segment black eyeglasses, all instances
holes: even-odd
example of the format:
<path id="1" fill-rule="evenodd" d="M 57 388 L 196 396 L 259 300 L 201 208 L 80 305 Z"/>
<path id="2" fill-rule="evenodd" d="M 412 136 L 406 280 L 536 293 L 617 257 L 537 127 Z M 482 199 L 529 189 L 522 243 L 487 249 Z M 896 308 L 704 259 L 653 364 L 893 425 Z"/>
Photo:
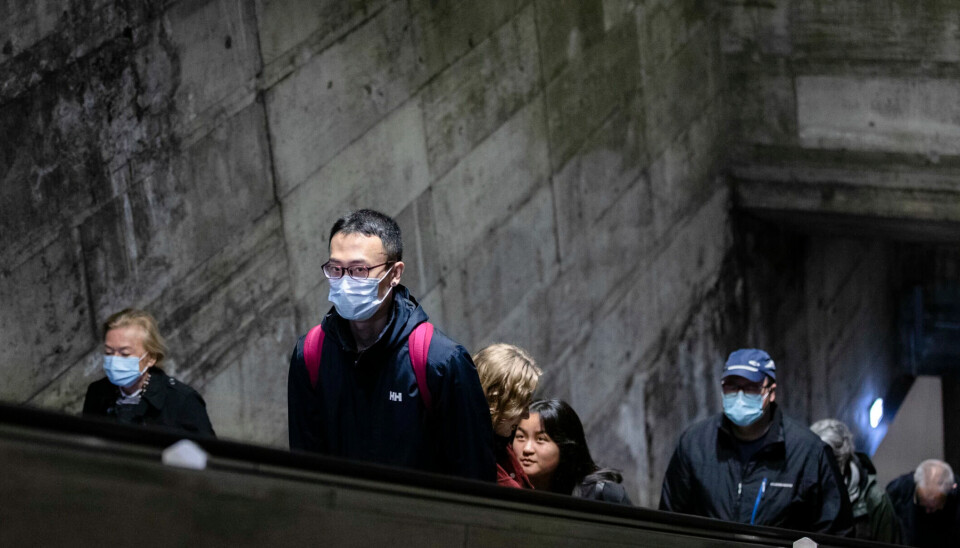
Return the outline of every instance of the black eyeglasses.
<path id="1" fill-rule="evenodd" d="M 748 395 L 759 395 L 769 386 L 762 383 L 722 383 L 721 386 L 723 394 L 736 394 L 741 390 Z"/>
<path id="2" fill-rule="evenodd" d="M 371 266 L 357 265 L 345 267 L 328 262 L 321 266 L 324 274 L 328 279 L 341 279 L 345 272 L 349 277 L 358 280 L 367 279 L 371 270 L 383 266 L 397 262 L 395 261 L 389 261 L 376 265 Z"/>

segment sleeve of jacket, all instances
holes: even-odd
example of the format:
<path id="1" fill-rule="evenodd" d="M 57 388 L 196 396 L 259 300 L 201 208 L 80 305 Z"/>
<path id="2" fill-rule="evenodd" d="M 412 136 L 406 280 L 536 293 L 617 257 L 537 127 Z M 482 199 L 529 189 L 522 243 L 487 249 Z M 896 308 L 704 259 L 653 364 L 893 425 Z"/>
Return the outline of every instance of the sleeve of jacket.
<path id="1" fill-rule="evenodd" d="M 104 414 L 101 408 L 101 398 L 97 395 L 96 383 L 91 383 L 88 386 L 84 400 L 83 407 L 81 415 L 85 417 L 100 416 Z"/>
<path id="2" fill-rule="evenodd" d="M 820 496 L 819 513 L 815 514 L 811 531 L 840 536 L 851 536 L 853 524 L 852 509 L 843 480 L 834 456 L 828 452 L 829 450 L 827 444 L 822 444 L 818 456 L 818 472 Z"/>
<path id="3" fill-rule="evenodd" d="M 625 489 L 622 484 L 608 482 L 604 482 L 600 488 L 598 500 L 611 503 L 629 506 L 633 505 Z"/>
<path id="4" fill-rule="evenodd" d="M 320 418 L 320 404 L 315 390 L 310 384 L 310 380 L 304 363 L 303 346 L 305 337 L 301 337 L 295 347 L 291 356 L 288 377 L 288 428 L 290 449 L 319 452 L 325 452 L 322 433 L 323 424 Z"/>
<path id="5" fill-rule="evenodd" d="M 874 493 L 869 493 L 868 504 L 868 509 L 872 538 L 874 540 L 891 544 L 900 544 L 900 528 L 898 519 L 895 513 L 893 505 L 887 493 L 878 485 L 874 485 Z"/>
<path id="6" fill-rule="evenodd" d="M 205 402 L 201 396 L 194 389 L 189 389 L 181 401 L 179 410 L 177 414 L 177 421 L 179 426 L 188 431 L 196 433 L 202 436 L 215 437 L 215 433 L 207 412 Z"/>
<path id="7" fill-rule="evenodd" d="M 696 513 L 691 503 L 694 497 L 690 491 L 692 482 L 692 470 L 683 449 L 683 442 L 685 433 L 678 442 L 677 446 L 672 456 L 665 473 L 661 491 L 661 497 L 659 505 L 659 510 L 690 514 Z"/>
<path id="8" fill-rule="evenodd" d="M 471 479 L 492 482 L 496 482 L 496 462 L 493 447 L 493 432 L 489 409 L 475 366 L 466 350 L 461 345 L 457 345 L 446 361 L 443 374 L 440 380 L 441 388 L 438 399 L 434 403 L 434 411 L 440 432 L 439 447 L 441 470 L 445 473 Z"/>

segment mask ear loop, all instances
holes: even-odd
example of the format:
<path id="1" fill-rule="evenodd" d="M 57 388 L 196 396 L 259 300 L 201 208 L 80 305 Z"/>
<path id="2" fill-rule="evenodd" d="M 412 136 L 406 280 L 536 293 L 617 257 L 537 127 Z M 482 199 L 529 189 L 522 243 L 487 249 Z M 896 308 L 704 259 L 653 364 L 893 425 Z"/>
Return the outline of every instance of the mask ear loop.
<path id="1" fill-rule="evenodd" d="M 393 269 L 396 263 L 393 264 L 388 270 L 384 275 L 384 276 L 381 280 L 387 277 L 389 274 Z M 390 283 L 390 287 L 392 288 L 396 286 L 398 284 L 398 280 L 392 280 Z"/>
<path id="2" fill-rule="evenodd" d="M 145 351 L 143 355 L 142 356 L 138 358 L 138 368 L 140 363 L 145 358 L 149 356 L 149 352 Z M 137 378 L 143 377 L 152 366 L 152 365 L 145 368 L 141 371 L 140 372 L 140 377 Z"/>

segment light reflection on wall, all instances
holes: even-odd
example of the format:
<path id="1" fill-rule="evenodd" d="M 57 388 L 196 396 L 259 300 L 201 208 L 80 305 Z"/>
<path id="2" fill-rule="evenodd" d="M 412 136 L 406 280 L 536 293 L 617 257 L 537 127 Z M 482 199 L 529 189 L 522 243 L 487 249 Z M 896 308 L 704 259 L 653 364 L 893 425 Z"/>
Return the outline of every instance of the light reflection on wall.
<path id="1" fill-rule="evenodd" d="M 857 451 L 863 452 L 872 457 L 887 433 L 891 417 L 888 409 L 882 409 L 882 402 L 877 409 L 876 404 L 883 401 L 876 386 L 864 386 L 864 391 L 853 401 L 854 409 L 850 411 L 853 416 L 853 423 L 848 423 L 854 434 Z"/>

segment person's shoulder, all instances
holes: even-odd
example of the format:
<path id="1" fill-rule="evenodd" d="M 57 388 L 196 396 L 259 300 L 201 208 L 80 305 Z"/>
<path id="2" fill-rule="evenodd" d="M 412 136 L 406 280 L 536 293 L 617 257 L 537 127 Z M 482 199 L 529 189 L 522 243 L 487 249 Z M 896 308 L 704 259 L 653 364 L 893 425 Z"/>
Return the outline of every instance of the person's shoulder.
<path id="1" fill-rule="evenodd" d="M 676 451 L 680 454 L 686 455 L 686 458 L 691 458 L 698 459 L 701 454 L 713 447 L 716 442 L 718 429 L 720 425 L 721 418 L 719 414 L 714 414 L 698 420 L 684 429 L 679 436 L 676 446 Z"/>
<path id="2" fill-rule="evenodd" d="M 887 484 L 885 489 L 894 507 L 898 513 L 902 512 L 907 508 L 913 500 L 915 493 L 915 486 L 913 477 L 913 473 L 906 473 L 894 479 Z"/>
<path id="3" fill-rule="evenodd" d="M 865 492 L 867 499 L 868 508 L 876 508 L 884 505 L 889 498 L 888 494 L 880 485 L 875 475 L 870 474 L 867 479 Z"/>
<path id="4" fill-rule="evenodd" d="M 620 482 L 609 479 L 594 480 L 586 481 L 580 485 L 580 497 L 588 499 L 619 504 L 632 505 L 625 488 Z"/>
<path id="5" fill-rule="evenodd" d="M 469 364 L 472 368 L 473 364 L 469 353 L 464 346 L 454 340 L 434 325 L 434 330 L 429 349 L 430 364 L 435 367 L 446 365 L 452 365 L 461 366 Z"/>
<path id="6" fill-rule="evenodd" d="M 107 377 L 92 382 L 88 385 L 84 400 L 83 411 L 84 414 L 99 414 L 104 413 L 106 409 L 116 398 L 116 386 L 111 383 Z"/>
<path id="7" fill-rule="evenodd" d="M 89 384 L 87 388 L 87 396 L 105 393 L 112 393 L 115 389 L 115 387 L 106 376 Z"/>
<path id="8" fill-rule="evenodd" d="M 190 398 L 197 398 L 202 399 L 199 393 L 192 387 L 173 376 L 167 375 L 165 372 L 159 371 L 156 380 L 160 382 L 165 390 L 176 395 L 176 397 L 183 399 Z"/>
<path id="9" fill-rule="evenodd" d="M 786 444 L 800 447 L 812 452 L 817 453 L 828 450 L 828 447 L 819 436 L 810 430 L 807 426 L 800 422 L 785 414 L 782 414 L 782 420 L 784 440 Z"/>
<path id="10" fill-rule="evenodd" d="M 626 489 L 621 483 L 607 481 L 602 484 L 598 499 L 605 501 L 621 504 L 633 505 L 627 494 Z"/>
<path id="11" fill-rule="evenodd" d="M 703 418 L 699 419 L 685 428 L 680 437 L 681 441 L 688 440 L 697 440 L 701 439 L 706 435 L 711 435 L 719 428 L 722 417 L 718 414 L 713 414 Z"/>
<path id="12" fill-rule="evenodd" d="M 910 473 L 906 473 L 895 478 L 887 484 L 886 489 L 889 493 L 896 493 L 900 492 L 909 493 L 912 498 L 915 488 L 913 474 L 911 471 Z"/>

